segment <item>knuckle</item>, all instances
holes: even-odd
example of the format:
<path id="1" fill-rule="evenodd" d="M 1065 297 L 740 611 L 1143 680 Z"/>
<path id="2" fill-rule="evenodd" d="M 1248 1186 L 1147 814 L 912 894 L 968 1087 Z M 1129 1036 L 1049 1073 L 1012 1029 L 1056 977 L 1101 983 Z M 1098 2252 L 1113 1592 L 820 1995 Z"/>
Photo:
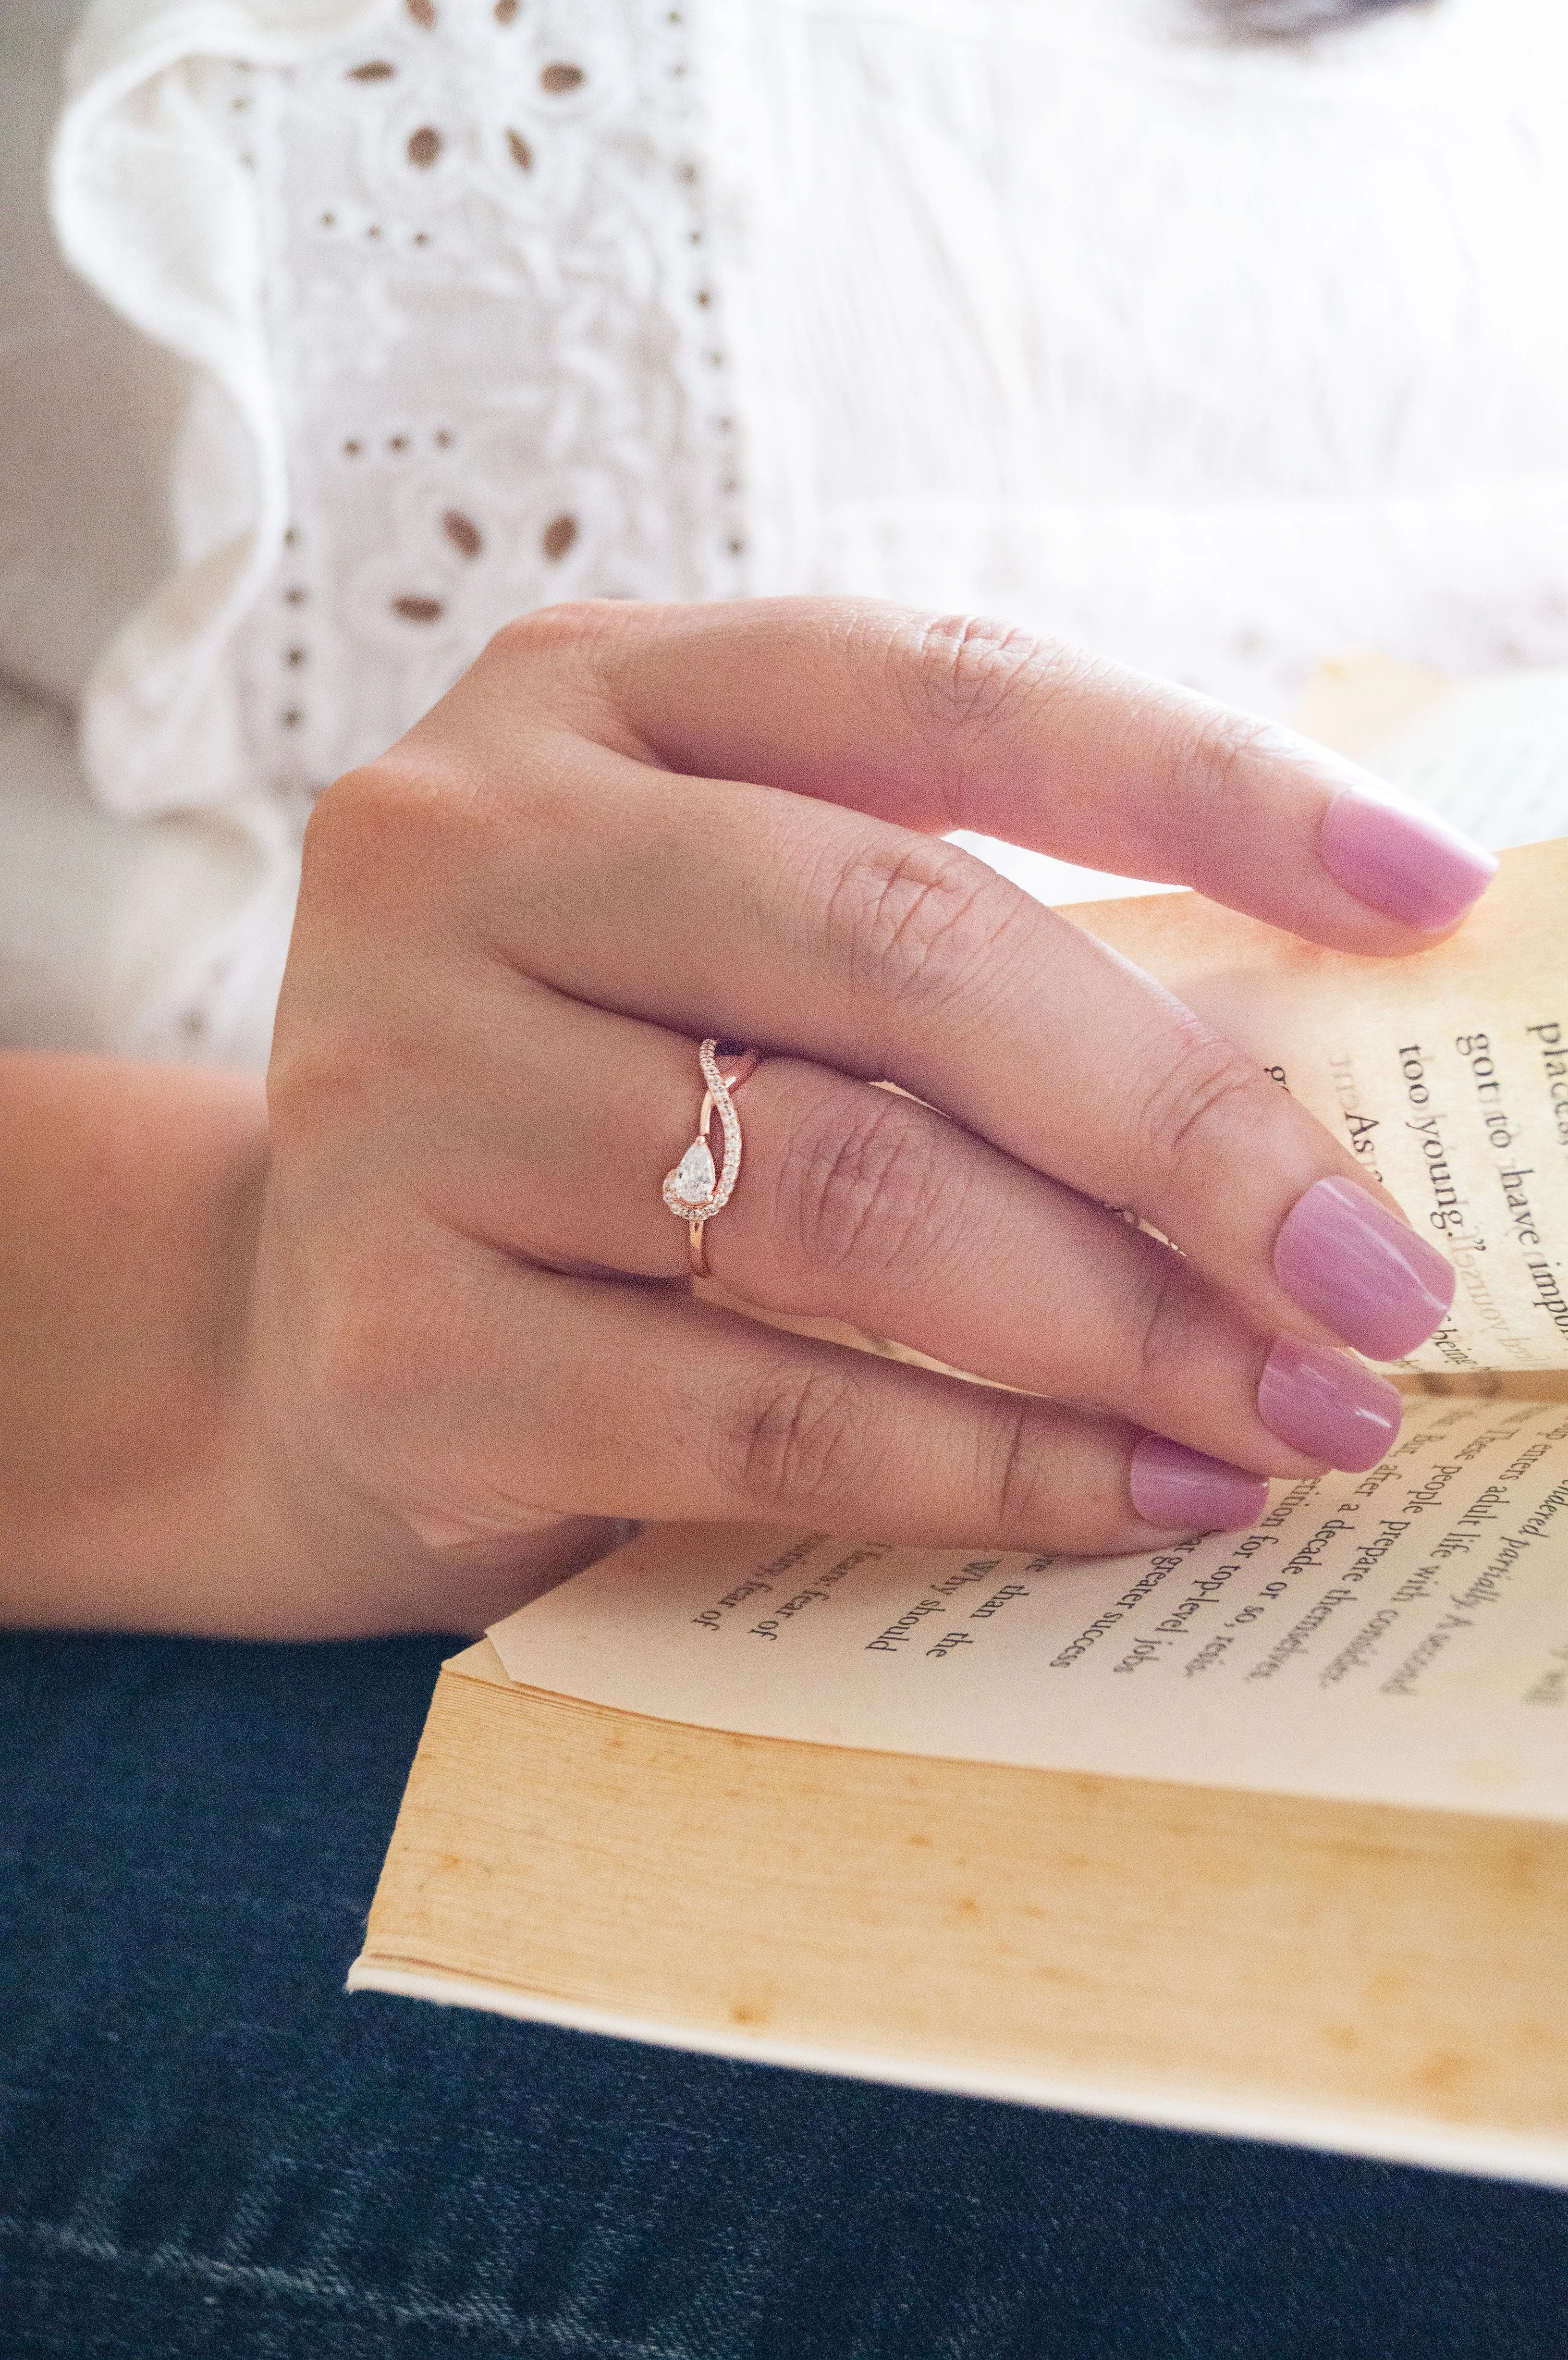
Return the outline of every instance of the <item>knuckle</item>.
<path id="1" fill-rule="evenodd" d="M 669 611 L 657 604 L 607 598 L 578 600 L 531 610 L 505 624 L 486 646 L 474 670 L 474 681 L 493 696 L 507 717 L 507 735 L 515 738 L 520 712 L 535 738 L 560 731 L 613 748 L 637 760 L 657 759 L 655 751 L 630 723 L 622 708 L 626 666 L 657 644 L 659 626 Z"/>
<path id="2" fill-rule="evenodd" d="M 885 997 L 900 1000 L 912 991 L 953 990 L 994 959 L 1029 904 L 1016 888 L 962 848 L 934 838 L 915 837 L 895 851 L 874 854 L 845 868 L 832 888 L 828 917 L 828 943 L 855 982 Z"/>
<path id="3" fill-rule="evenodd" d="M 349 770 L 327 787 L 317 801 L 304 830 L 303 869 L 308 879 L 343 863 L 351 875 L 357 869 L 356 851 L 366 842 L 375 842 L 379 824 L 377 815 L 385 803 L 389 784 L 380 765 L 372 763 Z"/>
<path id="4" fill-rule="evenodd" d="M 959 801 L 970 760 L 989 738 L 1040 724 L 1057 699 L 1077 695 L 1106 671 L 1105 661 L 1070 641 L 971 613 L 908 617 L 880 647 L 887 683 L 927 746 L 933 785 L 944 797 L 948 826 L 963 825 Z"/>
<path id="5" fill-rule="evenodd" d="M 1044 651 L 1039 639 L 1016 626 L 973 614 L 950 614 L 924 619 L 913 625 L 895 649 L 900 676 L 917 719 L 940 735 L 967 740 L 985 736 L 1038 690 Z"/>
<path id="6" fill-rule="evenodd" d="M 1289 743 L 1285 734 L 1268 721 L 1217 706 L 1203 710 L 1195 727 L 1183 706 L 1172 725 L 1177 740 L 1171 748 L 1170 774 L 1180 782 L 1180 792 L 1169 797 L 1167 825 L 1182 831 L 1184 857 L 1190 866 L 1199 861 L 1215 829 L 1234 823 L 1234 814 L 1245 776 L 1260 759 L 1283 750 Z"/>
<path id="7" fill-rule="evenodd" d="M 853 1264 L 858 1277 L 873 1283 L 906 1262 L 918 1246 L 922 1259 L 941 1219 L 942 1175 L 928 1118 L 887 1093 L 865 1091 L 850 1100 L 848 1112 L 837 1093 L 797 1132 L 788 1182 L 794 1198 L 788 1217 L 807 1262 L 832 1273 Z"/>
<path id="8" fill-rule="evenodd" d="M 413 1011 L 393 980 L 412 971 L 414 946 L 462 856 L 452 816 L 428 775 L 411 765 L 387 759 L 345 775 L 322 795 L 306 828 L 296 918 L 276 1017 L 267 1089 L 275 1138 L 318 1137 L 337 1115 L 363 1122 L 387 1085 L 400 1087 L 419 1033 Z"/>
<path id="9" fill-rule="evenodd" d="M 620 639 L 637 610 L 631 602 L 603 599 L 566 601 L 527 611 L 505 623 L 491 639 L 481 661 L 498 659 L 512 666 L 556 665 L 562 658 L 592 657 L 609 640 Z"/>
<path id="10" fill-rule="evenodd" d="M 1237 1137 L 1270 1126 L 1277 1110 L 1278 1087 L 1248 1058 L 1193 1019 L 1186 1028 L 1135 1119 L 1132 1170 L 1136 1178 L 1198 1184 L 1211 1169 L 1234 1167 Z"/>
<path id="11" fill-rule="evenodd" d="M 432 768 L 388 756 L 349 771 L 331 785 L 318 800 L 304 833 L 300 895 L 310 901 L 362 900 L 382 886 L 408 878 L 409 859 L 430 852 L 447 827 L 445 782 Z"/>
<path id="12" fill-rule="evenodd" d="M 763 1372 L 720 1437 L 721 1477 L 740 1497 L 766 1507 L 807 1508 L 820 1500 L 836 1503 L 851 1490 L 859 1455 L 855 1442 L 856 1417 L 853 1377 L 828 1366 L 818 1364 Z"/>
<path id="13" fill-rule="evenodd" d="M 1193 1364 L 1194 1325 L 1190 1268 L 1175 1251 L 1149 1239 L 1138 1317 L 1129 1321 L 1131 1351 L 1124 1350 L 1122 1335 L 1116 1335 L 1115 1369 L 1108 1372 L 1122 1386 L 1130 1376 L 1134 1398 L 1154 1401 L 1179 1397 Z"/>
<path id="14" fill-rule="evenodd" d="M 983 1494 L 991 1500 L 996 1541 L 1037 1546 L 1042 1535 L 1051 1531 L 1060 1504 L 1052 1459 L 1033 1405 L 1026 1401 L 998 1403 L 995 1405 L 990 1462 Z"/>

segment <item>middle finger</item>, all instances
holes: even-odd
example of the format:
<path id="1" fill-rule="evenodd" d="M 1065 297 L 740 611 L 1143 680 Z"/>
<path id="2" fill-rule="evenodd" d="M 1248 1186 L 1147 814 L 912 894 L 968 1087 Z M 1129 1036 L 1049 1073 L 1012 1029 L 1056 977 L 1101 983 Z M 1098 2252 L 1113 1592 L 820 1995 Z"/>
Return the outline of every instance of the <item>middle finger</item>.
<path id="1" fill-rule="evenodd" d="M 1380 1360 L 1402 1357 L 1439 1325 L 1453 1294 L 1453 1271 L 1367 1183 L 1347 1151 L 1256 1065 L 1141 972 L 955 847 L 840 807 L 746 784 L 675 778 L 577 742 L 568 806 L 544 795 L 524 847 L 514 824 L 498 831 L 477 922 L 499 953 L 558 991 L 681 1031 L 754 1039 L 868 1079 L 891 1078 L 1022 1163 L 1097 1199 L 1129 1206 L 1178 1246 L 1264 1335 L 1285 1329 L 1314 1343 L 1347 1342 Z"/>

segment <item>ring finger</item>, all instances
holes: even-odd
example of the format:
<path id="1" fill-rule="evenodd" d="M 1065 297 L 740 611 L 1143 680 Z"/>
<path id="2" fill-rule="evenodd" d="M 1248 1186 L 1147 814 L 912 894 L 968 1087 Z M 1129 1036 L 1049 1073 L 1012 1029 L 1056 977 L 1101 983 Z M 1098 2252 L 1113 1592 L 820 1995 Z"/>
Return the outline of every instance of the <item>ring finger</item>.
<path id="1" fill-rule="evenodd" d="M 1398 1435 L 1399 1395 L 1349 1354 L 1264 1333 L 1170 1247 L 918 1103 L 801 1059 L 767 1059 L 736 1096 L 746 1156 L 733 1200 L 706 1225 L 712 1274 L 734 1293 L 768 1309 L 831 1317 L 892 1335 L 941 1360 L 1029 1393 L 1093 1403 L 1192 1448 L 1260 1473 L 1301 1474 L 1326 1461 L 1355 1470 L 1376 1463 Z M 687 1269 L 686 1232 L 660 1202 L 660 1183 L 691 1141 L 702 1087 L 693 1043 L 658 1027 L 572 1002 L 502 973 L 482 986 L 492 1005 L 456 1011 L 452 1054 L 473 1064 L 462 1100 L 490 1110 L 463 1156 L 443 1156 L 439 1181 L 441 1215 L 471 1234 L 551 1266 L 674 1279 Z"/>

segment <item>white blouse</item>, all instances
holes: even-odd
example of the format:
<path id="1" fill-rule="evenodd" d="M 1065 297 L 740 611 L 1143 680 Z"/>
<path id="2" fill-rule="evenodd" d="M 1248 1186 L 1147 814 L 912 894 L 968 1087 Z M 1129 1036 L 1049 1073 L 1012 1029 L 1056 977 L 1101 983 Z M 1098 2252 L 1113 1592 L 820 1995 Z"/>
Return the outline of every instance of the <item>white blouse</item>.
<path id="1" fill-rule="evenodd" d="M 149 1052 L 261 1057 L 310 798 L 417 718 L 508 615 L 565 595 L 703 597 L 809 587 L 998 611 L 1267 712 L 1288 714 L 1319 659 L 1373 646 L 1455 676 L 1568 661 L 1568 16 L 1558 0 L 1440 0 L 1298 42 L 1227 42 L 1195 0 L 93 0 L 76 39 L 52 160 L 53 221 L 70 263 L 136 335 L 103 342 L 94 397 L 48 393 L 48 337 L 35 339 L 27 398 L 58 423 L 2 525 L 0 668 L 75 706 L 86 791 L 15 746 L 34 721 L 0 707 L 0 791 L 16 855 L 0 883 L 0 1030 L 33 1038 L 50 997 L 39 897 L 49 896 L 68 1035 Z M 81 525 L 81 486 L 114 470 L 102 421 L 117 388 L 140 495 Z"/>

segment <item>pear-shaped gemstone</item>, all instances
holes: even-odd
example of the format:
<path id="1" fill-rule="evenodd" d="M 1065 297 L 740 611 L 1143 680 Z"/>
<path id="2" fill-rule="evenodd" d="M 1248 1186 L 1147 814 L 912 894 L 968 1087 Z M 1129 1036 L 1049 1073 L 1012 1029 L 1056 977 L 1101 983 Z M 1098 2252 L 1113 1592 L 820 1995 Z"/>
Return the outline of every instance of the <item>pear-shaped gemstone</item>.
<path id="1" fill-rule="evenodd" d="M 716 1173 L 713 1155 L 704 1139 L 698 1139 L 689 1147 L 670 1177 L 671 1191 L 687 1203 L 703 1203 L 713 1195 L 716 1183 Z"/>

